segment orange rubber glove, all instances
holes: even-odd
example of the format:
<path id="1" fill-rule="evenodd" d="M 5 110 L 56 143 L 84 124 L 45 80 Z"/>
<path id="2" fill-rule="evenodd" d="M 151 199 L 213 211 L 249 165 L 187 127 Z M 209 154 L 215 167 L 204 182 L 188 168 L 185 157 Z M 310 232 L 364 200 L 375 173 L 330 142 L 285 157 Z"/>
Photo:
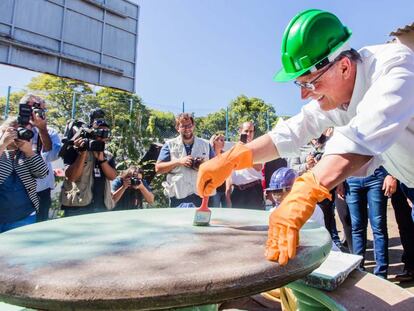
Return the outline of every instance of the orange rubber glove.
<path id="1" fill-rule="evenodd" d="M 299 243 L 299 230 L 310 217 L 313 213 L 316 203 L 317 203 L 327 198 L 332 199 L 328 189 L 320 185 L 310 170 L 296 179 L 291 191 L 278 207 L 271 213 L 269 220 L 269 224 L 268 239 L 266 243 L 266 250 L 265 255 L 268 260 L 274 261 L 278 260 L 280 265 L 286 265 L 289 259 L 293 258 L 296 254 L 296 249 Z"/>
<path id="2" fill-rule="evenodd" d="M 199 196 L 204 197 L 211 195 L 217 187 L 219 187 L 227 178 L 231 174 L 233 170 L 237 170 L 252 167 L 253 165 L 253 159 L 252 151 L 244 145 L 238 143 L 229 150 L 201 164 L 198 172 L 197 181 L 197 191 Z"/>

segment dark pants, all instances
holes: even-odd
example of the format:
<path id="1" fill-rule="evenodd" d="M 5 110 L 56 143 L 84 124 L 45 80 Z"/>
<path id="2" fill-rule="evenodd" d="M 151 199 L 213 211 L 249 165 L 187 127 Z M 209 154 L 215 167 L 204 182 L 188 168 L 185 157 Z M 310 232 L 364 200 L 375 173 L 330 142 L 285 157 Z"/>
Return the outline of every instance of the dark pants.
<path id="1" fill-rule="evenodd" d="M 37 193 L 39 198 L 39 208 L 38 212 L 36 216 L 36 222 L 39 222 L 44 221 L 49 219 L 49 210 L 51 206 L 51 192 L 50 187 L 46 189 L 41 191 Z"/>
<path id="2" fill-rule="evenodd" d="M 62 210 L 64 210 L 64 217 L 78 216 L 81 215 L 96 213 L 102 212 L 106 212 L 108 210 L 104 207 L 96 207 L 92 205 L 87 205 L 89 206 L 81 207 L 68 207 L 62 206 Z"/>
<path id="3" fill-rule="evenodd" d="M 264 202 L 262 185 L 259 183 L 247 189 L 241 190 L 236 187 L 234 187 L 231 197 L 232 206 L 233 208 L 252 209 L 261 210 L 265 210 L 265 206 Z"/>
<path id="4" fill-rule="evenodd" d="M 335 203 L 336 208 L 341 222 L 343 227 L 345 239 L 349 252 L 352 252 L 352 231 L 351 218 L 348 206 L 345 200 L 343 200 L 336 196 Z"/>
<path id="5" fill-rule="evenodd" d="M 333 189 L 331 192 L 332 198 L 333 200 L 326 199 L 319 203 L 318 204 L 323 212 L 324 216 L 324 220 L 326 229 L 327 229 L 331 236 L 332 241 L 339 247 L 340 245 L 340 241 L 336 225 L 335 216 L 335 206 L 334 202 L 335 192 Z"/>
<path id="6" fill-rule="evenodd" d="M 366 245 L 367 241 L 367 233 L 368 217 L 369 217 L 374 239 L 374 253 L 376 265 L 373 273 L 382 277 L 387 277 L 388 265 L 388 244 L 387 221 L 386 213 L 387 205 L 387 199 L 382 189 L 384 179 L 387 173 L 383 168 L 378 168 L 374 174 L 367 177 L 351 177 L 347 179 L 346 201 L 350 210 L 352 226 L 353 250 L 354 254 L 362 255 L 365 258 Z M 363 268 L 364 259 L 361 264 Z"/>
<path id="7" fill-rule="evenodd" d="M 397 191 L 392 195 L 391 200 L 395 215 L 395 216 L 399 231 L 401 243 L 403 247 L 402 261 L 405 265 L 404 270 L 414 271 L 414 223 L 411 217 L 412 209 L 407 202 L 405 193 L 409 194 L 408 188 L 403 185 L 404 184 L 399 184 L 400 187 L 397 187 Z M 411 197 L 410 200 L 414 200 L 414 197 Z"/>
<path id="8" fill-rule="evenodd" d="M 170 207 L 178 207 L 180 204 L 185 203 L 192 203 L 196 206 L 194 207 L 200 207 L 202 199 L 198 195 L 194 194 L 192 194 L 182 199 L 178 199 L 174 197 L 171 197 L 170 200 Z"/>

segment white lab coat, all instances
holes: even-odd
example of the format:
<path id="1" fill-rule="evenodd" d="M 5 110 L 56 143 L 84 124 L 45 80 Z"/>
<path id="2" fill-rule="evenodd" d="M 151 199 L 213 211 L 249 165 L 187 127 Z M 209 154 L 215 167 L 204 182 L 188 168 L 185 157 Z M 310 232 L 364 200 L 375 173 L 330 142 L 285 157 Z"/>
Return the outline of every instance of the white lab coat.
<path id="1" fill-rule="evenodd" d="M 299 148 L 309 142 L 312 138 L 319 137 L 323 130 L 334 125 L 335 129 L 333 136 L 327 143 L 324 155 L 353 153 L 373 156 L 364 175 L 370 175 L 382 163 L 389 173 L 403 182 L 409 187 L 414 187 L 414 54 L 407 46 L 396 43 L 366 47 L 359 51 L 362 57 L 362 62 L 358 64 L 355 84 L 351 101 L 346 111 L 339 109 L 328 111 L 322 111 L 316 101 L 312 101 L 303 107 L 299 114 L 285 121 L 279 122 L 273 130 L 269 133 L 278 150 L 281 157 L 287 158 L 295 155 L 299 152 Z"/>

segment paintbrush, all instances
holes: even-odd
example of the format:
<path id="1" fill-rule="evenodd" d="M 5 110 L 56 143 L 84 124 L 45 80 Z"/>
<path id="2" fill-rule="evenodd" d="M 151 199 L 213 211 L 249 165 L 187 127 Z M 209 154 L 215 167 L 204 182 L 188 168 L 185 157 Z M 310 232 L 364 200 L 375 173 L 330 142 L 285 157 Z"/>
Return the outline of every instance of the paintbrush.
<path id="1" fill-rule="evenodd" d="M 194 218 L 193 225 L 198 226 L 208 226 L 210 222 L 211 215 L 211 211 L 208 207 L 208 197 L 203 197 L 201 205 L 198 209 L 196 209 Z"/>

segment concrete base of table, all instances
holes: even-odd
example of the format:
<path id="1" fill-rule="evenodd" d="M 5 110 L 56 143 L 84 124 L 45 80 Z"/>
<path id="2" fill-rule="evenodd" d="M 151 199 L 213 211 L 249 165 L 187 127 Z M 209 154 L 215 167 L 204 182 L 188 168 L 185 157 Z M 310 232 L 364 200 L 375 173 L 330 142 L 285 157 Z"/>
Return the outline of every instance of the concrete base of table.
<path id="1" fill-rule="evenodd" d="M 219 303 L 229 299 L 246 296 L 282 286 L 306 275 L 316 268 L 324 261 L 330 250 L 331 240 L 326 230 L 313 223 L 308 223 L 301 232 L 297 256 L 283 267 L 264 258 L 264 246 L 267 236 L 268 212 L 236 209 L 213 209 L 211 225 L 207 227 L 193 226 L 194 209 L 149 209 L 141 210 L 100 213 L 54 220 L 19 228 L 0 235 L 0 300 L 16 305 L 47 310 L 109 310 L 162 309 Z"/>

